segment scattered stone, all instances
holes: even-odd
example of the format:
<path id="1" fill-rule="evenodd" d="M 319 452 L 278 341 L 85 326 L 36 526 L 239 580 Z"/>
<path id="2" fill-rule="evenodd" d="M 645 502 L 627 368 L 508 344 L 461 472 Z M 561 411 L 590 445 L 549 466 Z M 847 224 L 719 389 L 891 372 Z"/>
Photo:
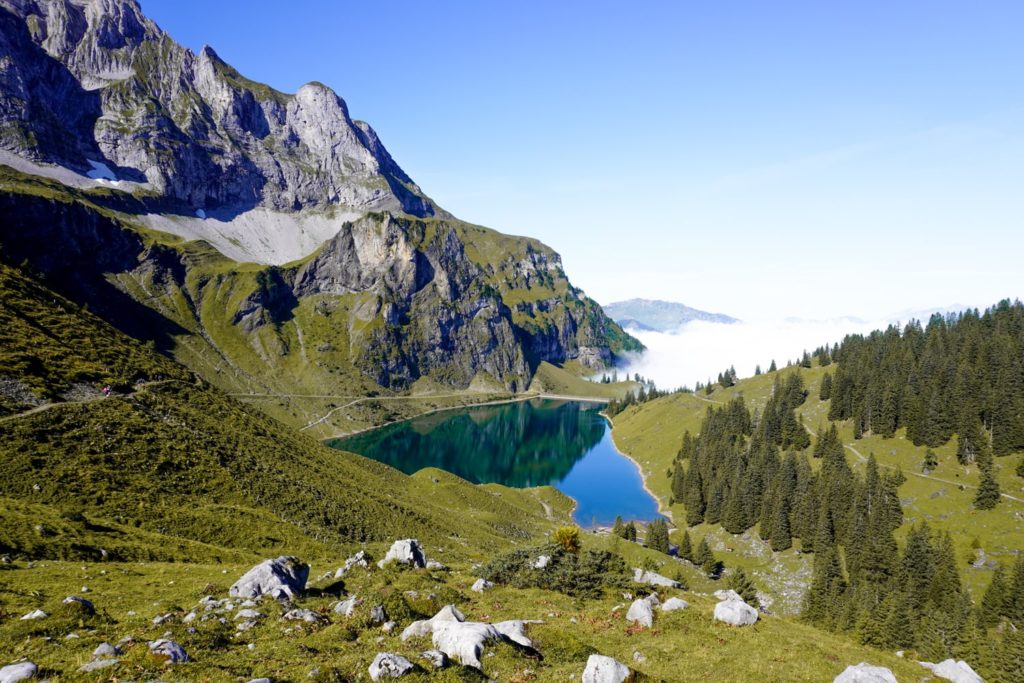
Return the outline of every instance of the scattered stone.
<path id="1" fill-rule="evenodd" d="M 582 683 L 623 683 L 631 678 L 632 673 L 627 666 L 610 657 L 594 654 L 588 658 L 587 664 L 582 676 Z"/>
<path id="2" fill-rule="evenodd" d="M 661 607 L 662 611 L 668 612 L 685 609 L 689 607 L 689 603 L 677 597 L 673 597 L 666 600 Z"/>
<path id="3" fill-rule="evenodd" d="M 494 584 L 486 579 L 480 578 L 471 586 L 471 590 L 475 592 L 481 593 L 490 588 L 494 586 Z"/>
<path id="4" fill-rule="evenodd" d="M 492 624 L 496 629 L 509 640 L 525 647 L 532 648 L 534 643 L 526 634 L 526 625 L 530 623 L 542 623 L 538 621 L 516 620 L 510 620 Z"/>
<path id="5" fill-rule="evenodd" d="M 160 625 L 172 619 L 174 614 L 169 613 L 165 613 L 165 614 L 154 617 L 152 621 L 153 625 Z"/>
<path id="6" fill-rule="evenodd" d="M 240 623 L 236 626 L 236 631 L 240 632 L 244 632 L 250 630 L 258 625 L 258 621 L 254 620 L 247 620 Z"/>
<path id="7" fill-rule="evenodd" d="M 504 640 L 504 636 L 493 625 L 477 622 L 442 621 L 434 624 L 433 629 L 433 645 L 437 649 L 466 666 L 482 669 L 480 658 L 485 643 L 492 642 L 500 642 Z"/>
<path id="8" fill-rule="evenodd" d="M 148 644 L 149 650 L 151 654 L 157 657 L 162 658 L 172 664 L 181 663 L 189 661 L 189 657 L 183 648 L 175 642 L 167 639 L 159 639 Z"/>
<path id="9" fill-rule="evenodd" d="M 875 666 L 863 662 L 856 665 L 850 665 L 832 681 L 835 683 L 897 683 L 897 679 L 889 669 L 883 667 Z"/>
<path id="10" fill-rule="evenodd" d="M 257 679 L 253 679 L 247 682 L 250 683 L 273 683 L 271 678 L 259 678 Z"/>
<path id="11" fill-rule="evenodd" d="M 235 615 L 234 619 L 237 620 L 241 619 L 250 620 L 262 619 L 265 615 L 253 609 L 246 608 L 238 611 Z"/>
<path id="12" fill-rule="evenodd" d="M 415 568 L 425 568 L 426 564 L 426 556 L 420 543 L 417 539 L 404 539 L 395 541 L 382 560 L 378 562 L 378 566 L 382 568 L 387 564 L 392 561 L 411 566 Z"/>
<path id="13" fill-rule="evenodd" d="M 633 660 L 638 663 L 642 663 L 646 661 L 647 657 L 639 651 L 634 651 L 633 656 Z"/>
<path id="14" fill-rule="evenodd" d="M 634 582 L 644 584 L 673 588 L 680 588 L 681 584 L 677 581 L 671 579 L 655 572 L 645 570 L 638 568 L 634 568 Z"/>
<path id="15" fill-rule="evenodd" d="M 918 662 L 921 666 L 931 671 L 934 676 L 946 679 L 955 683 L 984 683 L 982 678 L 964 661 L 959 661 L 952 659 L 947 659 L 937 664 L 926 662 Z"/>
<path id="16" fill-rule="evenodd" d="M 425 565 L 426 569 L 430 570 L 441 571 L 447 571 L 447 567 L 443 564 L 435 560 L 428 560 Z"/>
<path id="17" fill-rule="evenodd" d="M 107 659 L 99 659 L 86 663 L 79 668 L 79 671 L 86 673 L 96 671 L 118 665 L 121 660 L 114 658 Z"/>
<path id="18" fill-rule="evenodd" d="M 1 558 L 0 556 L 0 564 L 10 564 L 12 563 L 12 559 L 10 555 L 9 555 L 4 554 Z"/>
<path id="19" fill-rule="evenodd" d="M 43 619 L 48 617 L 50 615 L 39 609 L 37 609 L 32 611 L 21 617 L 21 620 L 30 620 Z"/>
<path id="20" fill-rule="evenodd" d="M 391 633 L 396 629 L 398 625 L 396 621 L 387 621 L 381 626 L 382 630 L 386 633 Z"/>
<path id="21" fill-rule="evenodd" d="M 38 670 L 36 664 L 28 661 L 6 666 L 0 668 L 0 683 L 15 683 L 33 678 L 36 674 Z"/>
<path id="22" fill-rule="evenodd" d="M 376 626 L 385 623 L 388 619 L 384 606 L 379 604 L 372 607 L 370 611 L 370 624 Z"/>
<path id="23" fill-rule="evenodd" d="M 68 596 L 61 602 L 66 605 L 79 605 L 81 609 L 89 614 L 95 614 L 95 608 L 92 602 L 83 598 L 76 596 Z"/>
<path id="24" fill-rule="evenodd" d="M 413 671 L 414 666 L 410 661 L 403 657 L 395 654 L 387 653 L 378 653 L 369 668 L 369 673 L 372 680 L 377 681 L 384 679 L 397 679 Z"/>
<path id="25" fill-rule="evenodd" d="M 447 621 L 461 622 L 465 622 L 465 616 L 453 605 L 448 605 L 444 606 L 432 619 L 416 621 L 409 625 L 402 633 L 400 637 L 403 642 L 415 637 L 422 637 L 431 634 L 436 623 Z"/>
<path id="26" fill-rule="evenodd" d="M 80 639 L 79 635 L 73 632 L 66 635 L 65 636 L 65 640 L 69 640 Z"/>
<path id="27" fill-rule="evenodd" d="M 354 568 L 357 567 L 368 569 L 370 565 L 370 557 L 365 551 L 361 550 L 346 560 L 343 566 L 337 569 L 334 574 L 334 578 L 341 578 Z"/>
<path id="28" fill-rule="evenodd" d="M 81 593 L 86 593 L 90 592 L 90 588 L 87 586 L 85 586 L 83 585 L 80 590 Z"/>
<path id="29" fill-rule="evenodd" d="M 651 602 L 647 599 L 638 599 L 633 602 L 629 608 L 626 615 L 626 620 L 640 625 L 649 628 L 653 626 L 653 612 Z"/>
<path id="30" fill-rule="evenodd" d="M 316 613 L 307 609 L 293 609 L 286 612 L 283 616 L 284 619 L 289 620 L 302 621 L 308 623 L 318 623 L 322 618 Z"/>
<path id="31" fill-rule="evenodd" d="M 309 566 L 293 556 L 282 556 L 275 559 L 268 559 L 252 568 L 230 587 L 229 592 L 230 597 L 247 598 L 256 598 L 266 594 L 278 599 L 290 599 L 302 594 L 309 574 Z"/>
<path id="32" fill-rule="evenodd" d="M 106 642 L 104 642 L 95 648 L 92 654 L 95 659 L 110 657 L 115 657 L 121 654 L 121 652 L 119 648 Z"/>
<path id="33" fill-rule="evenodd" d="M 421 653 L 421 658 L 422 658 L 429 662 L 434 669 L 441 669 L 447 667 L 449 664 L 448 656 L 444 653 L 438 650 L 428 650 Z"/>
<path id="34" fill-rule="evenodd" d="M 737 593 L 731 589 L 727 589 L 723 590 L 718 590 L 713 593 L 714 597 L 720 600 L 737 600 L 741 601 L 744 599 Z"/>
<path id="35" fill-rule="evenodd" d="M 743 626 L 755 624 L 758 619 L 758 614 L 757 610 L 746 603 L 736 594 L 736 599 L 727 599 L 720 602 L 715 606 L 713 614 L 714 619 L 734 626 Z M 726 591 L 732 594 L 733 591 Z"/>
<path id="36" fill-rule="evenodd" d="M 540 555 L 533 564 L 533 568 L 538 569 L 545 569 L 549 565 L 551 560 L 551 556 L 547 555 Z"/>
<path id="37" fill-rule="evenodd" d="M 334 612 L 347 617 L 351 617 L 355 610 L 363 602 L 354 595 L 345 600 L 337 603 L 334 607 Z"/>

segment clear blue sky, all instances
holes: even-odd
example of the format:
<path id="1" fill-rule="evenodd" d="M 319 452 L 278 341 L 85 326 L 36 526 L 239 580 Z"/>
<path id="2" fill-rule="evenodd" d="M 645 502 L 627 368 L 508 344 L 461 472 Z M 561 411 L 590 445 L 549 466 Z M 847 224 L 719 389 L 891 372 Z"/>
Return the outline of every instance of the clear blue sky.
<path id="1" fill-rule="evenodd" d="M 957 303 L 983 305 L 1024 291 L 1024 2 L 1006 2 L 512 2 L 303 2 L 143 0 L 143 9 L 177 40 L 196 51 L 207 43 L 245 75 L 288 92 L 313 79 L 325 82 L 346 100 L 354 117 L 370 121 L 400 164 L 440 204 L 462 218 L 511 233 L 535 235 L 561 252 L 571 279 L 601 302 L 631 297 L 666 298 L 747 318 L 854 315 L 871 318 L 899 310 Z"/>

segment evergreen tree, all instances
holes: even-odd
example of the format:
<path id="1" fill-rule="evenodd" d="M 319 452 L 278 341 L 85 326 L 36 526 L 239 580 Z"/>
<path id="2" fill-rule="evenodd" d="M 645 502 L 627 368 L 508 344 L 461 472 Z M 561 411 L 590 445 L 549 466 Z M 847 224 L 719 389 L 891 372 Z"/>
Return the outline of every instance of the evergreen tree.
<path id="1" fill-rule="evenodd" d="M 780 505 L 776 511 L 776 516 L 772 526 L 771 542 L 771 546 L 774 551 L 783 551 L 792 547 L 792 537 L 788 511 L 784 506 Z"/>
<path id="2" fill-rule="evenodd" d="M 693 551 L 692 540 L 688 531 L 689 530 L 685 530 L 679 546 L 678 554 L 680 558 L 692 562 L 694 558 L 693 555 Z"/>
<path id="3" fill-rule="evenodd" d="M 933 450 L 929 448 L 926 450 L 922 464 L 922 472 L 926 474 L 931 472 L 937 468 L 938 464 L 937 456 Z"/>
<path id="4" fill-rule="evenodd" d="M 647 530 L 646 546 L 651 549 L 668 555 L 670 545 L 667 524 L 664 519 L 657 519 L 649 524 Z"/>
<path id="5" fill-rule="evenodd" d="M 981 477 L 978 489 L 973 502 L 975 509 L 984 510 L 989 510 L 995 508 L 1000 501 L 1000 488 L 991 471 L 991 466 L 981 469 Z"/>
<path id="6" fill-rule="evenodd" d="M 694 526 L 703 522 L 706 505 L 703 490 L 703 484 L 699 465 L 696 461 L 696 457 L 691 457 L 691 464 L 686 476 L 683 503 L 686 508 L 686 522 L 688 526 Z"/>
<path id="7" fill-rule="evenodd" d="M 715 557 L 708 544 L 705 536 L 698 545 L 694 558 L 694 563 L 701 567 L 706 576 L 710 578 L 717 578 L 721 570 L 721 566 Z"/>
<path id="8" fill-rule="evenodd" d="M 757 591 L 750 579 L 742 568 L 736 568 L 731 574 L 729 580 L 728 587 L 734 591 L 749 605 L 755 608 L 760 608 L 760 602 L 757 596 Z"/>
<path id="9" fill-rule="evenodd" d="M 770 364 L 768 371 L 770 373 L 778 372 L 777 371 L 777 365 L 774 359 L 773 359 Z"/>
<path id="10" fill-rule="evenodd" d="M 1007 616 L 1014 597 L 1009 594 L 1009 588 L 1007 583 L 1003 566 L 999 564 L 995 569 L 988 587 L 978 608 L 978 623 L 986 629 L 997 625 L 1003 616 Z"/>
<path id="11" fill-rule="evenodd" d="M 613 525 L 611 533 L 619 537 L 625 538 L 625 525 L 621 516 L 616 516 Z"/>
<path id="12" fill-rule="evenodd" d="M 636 542 L 637 538 L 637 530 L 634 522 L 630 521 L 625 525 L 623 537 L 624 539 L 629 541 Z"/>
<path id="13" fill-rule="evenodd" d="M 759 377 L 762 373 L 761 367 L 758 363 L 755 368 L 755 372 L 754 375 Z"/>
<path id="14" fill-rule="evenodd" d="M 831 397 L 833 385 L 833 377 L 832 373 L 826 373 L 822 379 L 819 392 L 819 400 L 824 401 L 829 400 Z"/>
<path id="15" fill-rule="evenodd" d="M 1022 456 L 1017 465 L 1015 472 L 1018 477 L 1024 478 L 1024 456 Z"/>

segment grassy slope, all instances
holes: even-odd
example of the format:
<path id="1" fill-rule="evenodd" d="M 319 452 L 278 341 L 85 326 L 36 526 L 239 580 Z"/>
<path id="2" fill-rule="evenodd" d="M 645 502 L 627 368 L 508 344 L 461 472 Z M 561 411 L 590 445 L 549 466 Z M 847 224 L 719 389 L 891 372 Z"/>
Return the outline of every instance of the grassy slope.
<path id="1" fill-rule="evenodd" d="M 54 557 L 98 557 L 102 547 L 125 559 L 202 559 L 285 551 L 316 555 L 364 542 L 413 535 L 446 543 L 457 554 L 471 554 L 541 534 L 552 525 L 541 502 L 548 502 L 555 516 L 566 520 L 570 501 L 551 489 L 517 490 L 494 486 L 476 487 L 443 472 L 426 470 L 412 477 L 355 455 L 336 452 L 192 379 L 190 374 L 5 265 L 0 268 L 0 350 L 21 360 L 4 368 L 14 379 L 44 395 L 57 394 L 71 382 L 107 382 L 108 376 L 94 368 L 117 368 L 116 376 L 150 379 L 110 398 L 56 403 L 40 411 L 9 415 L 0 422 L 0 495 L 13 502 L 0 507 L 0 550 Z M 48 522 L 37 528 L 31 520 L 37 515 Z M 136 545 L 131 537 L 135 528 L 142 530 Z"/>
<path id="2" fill-rule="evenodd" d="M 896 532 L 902 537 L 913 524 L 926 521 L 934 528 L 951 532 L 961 564 L 962 575 L 976 595 L 987 585 L 991 571 L 967 567 L 967 560 L 976 558 L 971 546 L 976 538 L 989 557 L 1012 563 L 1013 553 L 1024 547 L 1024 503 L 1004 497 L 994 511 L 976 511 L 971 504 L 975 492 L 969 487 L 978 485 L 977 468 L 963 468 L 955 462 L 955 441 L 937 449 L 940 467 L 929 475 L 935 480 L 919 476 L 925 448 L 912 445 L 901 433 L 891 439 L 869 436 L 855 442 L 850 424 L 837 423 L 844 442 L 866 457 L 873 452 L 882 467 L 901 467 L 908 480 L 900 489 L 906 523 Z M 666 475 L 687 429 L 696 435 L 707 408 L 742 394 L 750 407 L 762 407 L 771 391 L 774 374 L 766 374 L 740 381 L 734 388 L 718 389 L 709 396 L 678 394 L 632 408 L 615 417 L 614 437 L 619 447 L 640 463 L 652 491 L 667 505 L 670 495 L 670 480 Z M 808 565 L 794 550 L 776 554 L 769 553 L 756 537 L 734 537 L 717 527 L 710 529 L 720 549 L 726 549 L 725 563 L 753 568 L 765 583 L 781 569 L 792 572 Z M 827 424 L 828 403 L 818 400 L 818 391 L 825 368 L 816 367 L 809 369 L 791 368 L 779 372 L 802 372 L 809 391 L 807 402 L 798 410 L 808 428 L 815 431 L 819 424 Z M 1001 491 L 1024 500 L 1024 481 L 1014 474 L 1017 456 L 996 459 Z M 865 462 L 848 447 L 848 461 L 862 473 Z M 685 519 L 684 507 L 678 504 L 672 507 L 674 519 Z M 698 537 L 707 530 L 704 524 L 694 531 Z"/>

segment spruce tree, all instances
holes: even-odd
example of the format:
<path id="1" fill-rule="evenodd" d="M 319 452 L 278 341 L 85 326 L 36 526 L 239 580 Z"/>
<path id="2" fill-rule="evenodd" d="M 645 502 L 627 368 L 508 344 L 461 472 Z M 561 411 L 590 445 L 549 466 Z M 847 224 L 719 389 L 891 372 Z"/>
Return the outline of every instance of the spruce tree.
<path id="1" fill-rule="evenodd" d="M 777 371 L 777 365 L 775 360 L 773 359 L 770 364 L 768 371 L 770 373 L 778 372 Z"/>
<path id="2" fill-rule="evenodd" d="M 647 530 L 646 546 L 651 549 L 668 555 L 670 545 L 667 524 L 664 519 L 657 519 L 649 524 Z"/>
<path id="3" fill-rule="evenodd" d="M 612 529 L 612 534 L 621 537 L 625 538 L 625 526 L 622 517 L 617 515 L 614 521 Z"/>
<path id="4" fill-rule="evenodd" d="M 637 530 L 634 522 L 630 521 L 625 525 L 623 537 L 624 539 L 629 541 L 636 542 L 637 538 Z"/>
<path id="5" fill-rule="evenodd" d="M 736 568 L 730 576 L 728 587 L 737 593 L 749 605 L 755 608 L 760 608 L 760 602 L 757 596 L 757 591 L 750 579 L 742 568 Z"/>
<path id="6" fill-rule="evenodd" d="M 719 563 L 712 552 L 705 536 L 698 545 L 694 558 L 694 563 L 701 567 L 706 576 L 710 578 L 717 578 L 721 568 Z"/>
<path id="7" fill-rule="evenodd" d="M 694 559 L 693 552 L 692 540 L 688 531 L 689 530 L 684 530 L 684 534 L 680 543 L 678 553 L 680 558 L 693 562 Z"/>
<path id="8" fill-rule="evenodd" d="M 937 468 L 938 464 L 937 456 L 933 450 L 929 448 L 926 450 L 922 464 L 922 472 L 926 474 L 931 472 Z"/>
<path id="9" fill-rule="evenodd" d="M 1010 596 L 1003 566 L 999 564 L 995 569 L 988 587 L 978 608 L 978 614 L 977 618 L 980 625 L 985 628 L 990 628 L 996 626 L 1008 611 L 1008 606 L 1012 604 L 1012 594 Z"/>
<path id="10" fill-rule="evenodd" d="M 785 506 L 781 505 L 776 510 L 776 516 L 772 526 L 771 545 L 773 551 L 783 551 L 792 547 L 792 537 L 789 517 L 789 513 Z"/>
<path id="11" fill-rule="evenodd" d="M 981 477 L 978 489 L 973 502 L 975 509 L 984 510 L 990 510 L 996 507 L 1000 500 L 1000 489 L 998 483 L 993 476 L 991 470 L 991 466 L 981 469 Z"/>
<path id="12" fill-rule="evenodd" d="M 819 392 L 819 399 L 822 401 L 830 400 L 832 394 L 833 384 L 833 376 L 831 372 L 825 374 L 822 379 Z"/>

